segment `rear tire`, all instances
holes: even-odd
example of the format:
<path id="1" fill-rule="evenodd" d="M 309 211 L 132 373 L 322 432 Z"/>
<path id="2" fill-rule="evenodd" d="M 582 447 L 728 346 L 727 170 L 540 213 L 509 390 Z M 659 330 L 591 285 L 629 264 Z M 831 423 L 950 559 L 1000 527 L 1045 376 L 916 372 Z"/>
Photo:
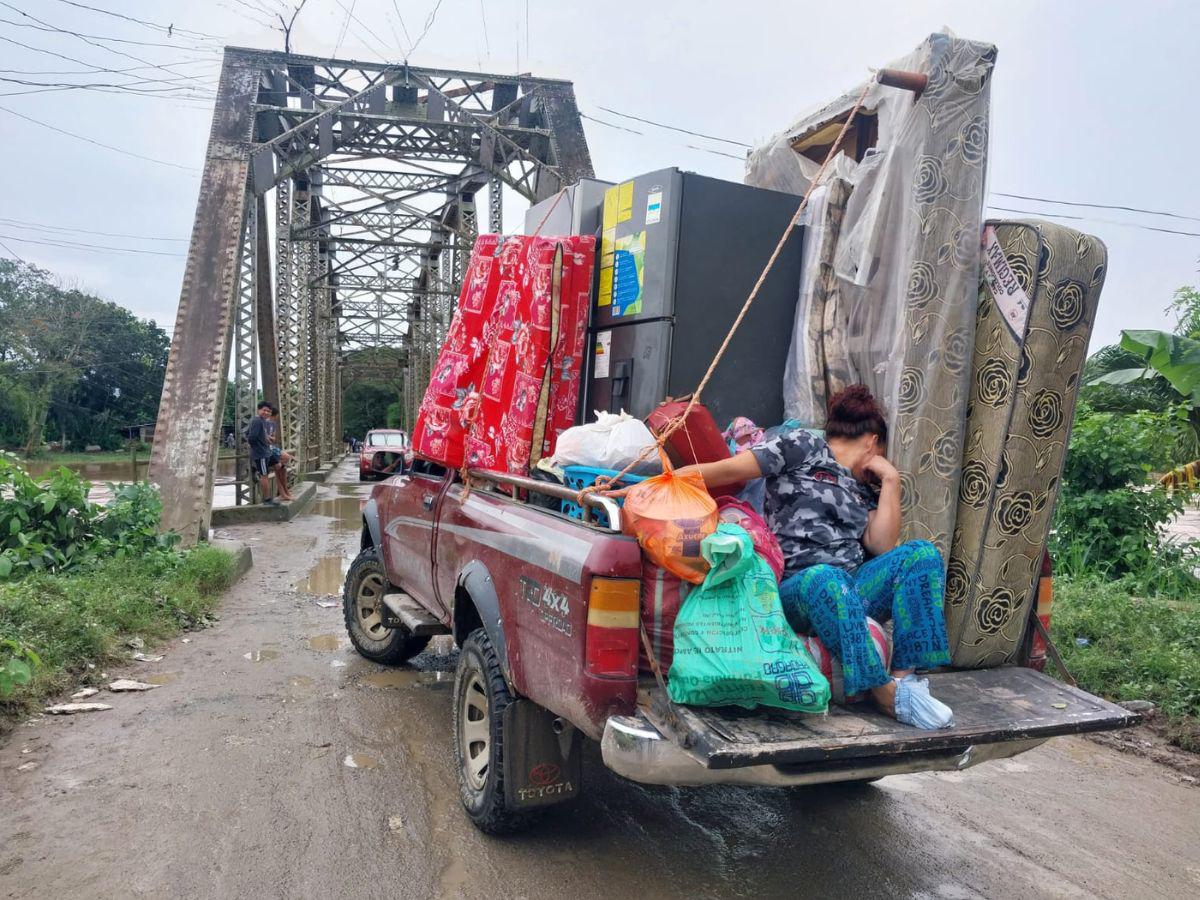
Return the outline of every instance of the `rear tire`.
<path id="1" fill-rule="evenodd" d="M 480 628 L 472 632 L 462 645 L 455 678 L 453 729 L 460 797 L 465 812 L 475 826 L 485 833 L 494 835 L 512 833 L 527 827 L 536 818 L 532 812 L 511 810 L 506 803 L 504 783 L 504 746 L 509 736 L 504 733 L 504 711 L 514 699 L 505 682 L 497 656 L 484 630 Z"/>
<path id="2" fill-rule="evenodd" d="M 388 581 L 376 548 L 371 546 L 361 550 L 351 566 L 346 579 L 343 597 L 343 611 L 346 628 L 352 643 L 360 655 L 375 662 L 388 665 L 401 665 L 420 653 L 430 641 L 428 636 L 416 637 L 403 627 L 391 628 L 383 625 L 381 613 L 384 594 L 388 587 Z"/>

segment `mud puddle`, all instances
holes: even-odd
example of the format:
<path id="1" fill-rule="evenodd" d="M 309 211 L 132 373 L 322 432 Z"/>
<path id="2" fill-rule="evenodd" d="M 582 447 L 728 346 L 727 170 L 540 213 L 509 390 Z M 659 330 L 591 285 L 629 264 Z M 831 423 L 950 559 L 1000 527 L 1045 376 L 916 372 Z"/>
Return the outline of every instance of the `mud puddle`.
<path id="1" fill-rule="evenodd" d="M 355 753 L 345 755 L 343 762 L 344 767 L 358 769 L 373 769 L 378 767 L 380 763 L 379 759 L 367 754 Z"/>
<path id="2" fill-rule="evenodd" d="M 281 650 L 268 648 L 260 648 L 243 654 L 243 658 L 253 662 L 262 662 L 271 661 L 279 658 L 281 654 Z"/>
<path id="3" fill-rule="evenodd" d="M 421 685 L 452 684 L 455 674 L 451 671 L 425 671 L 410 669 L 389 669 L 364 676 L 358 681 L 362 684 L 381 689 L 398 689 Z"/>
<path id="4" fill-rule="evenodd" d="M 362 507 L 366 501 L 365 497 L 354 495 L 339 495 L 339 496 L 318 500 L 311 511 L 316 514 L 334 519 L 334 530 L 342 532 L 357 532 L 361 529 L 362 521 Z"/>
<path id="5" fill-rule="evenodd" d="M 338 650 L 341 645 L 339 637 L 334 634 L 320 634 L 312 637 L 308 639 L 307 645 L 309 649 L 320 652 L 329 652 Z"/>
<path id="6" fill-rule="evenodd" d="M 165 672 L 148 675 L 143 680 L 147 683 L 160 686 L 170 684 L 176 681 L 181 673 L 177 672 Z"/>
<path id="7" fill-rule="evenodd" d="M 342 593 L 344 582 L 352 560 L 336 555 L 329 555 L 317 559 L 304 578 L 295 584 L 295 589 L 302 592 L 324 596 L 336 596 Z"/>

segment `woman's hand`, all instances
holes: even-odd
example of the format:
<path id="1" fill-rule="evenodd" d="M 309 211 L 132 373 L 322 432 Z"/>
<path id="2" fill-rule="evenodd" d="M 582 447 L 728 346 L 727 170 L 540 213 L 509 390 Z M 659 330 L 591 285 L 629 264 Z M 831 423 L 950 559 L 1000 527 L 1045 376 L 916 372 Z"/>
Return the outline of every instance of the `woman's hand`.
<path id="1" fill-rule="evenodd" d="M 900 484 L 900 474 L 894 465 L 882 455 L 875 455 L 862 466 L 864 473 L 869 473 L 875 476 L 881 484 L 889 483 Z"/>

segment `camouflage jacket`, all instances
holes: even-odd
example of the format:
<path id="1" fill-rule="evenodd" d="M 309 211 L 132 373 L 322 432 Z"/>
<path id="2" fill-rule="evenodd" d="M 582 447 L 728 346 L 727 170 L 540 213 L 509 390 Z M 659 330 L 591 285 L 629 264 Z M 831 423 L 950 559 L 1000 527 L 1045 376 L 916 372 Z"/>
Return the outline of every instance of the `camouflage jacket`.
<path id="1" fill-rule="evenodd" d="M 751 447 L 765 478 L 764 516 L 779 542 L 785 558 L 785 577 L 814 565 L 828 564 L 851 571 L 863 562 L 865 552 L 861 542 L 870 511 L 876 507 L 876 497 L 869 487 L 856 480 L 850 471 L 837 462 L 824 439 L 804 429 L 791 429 Z"/>

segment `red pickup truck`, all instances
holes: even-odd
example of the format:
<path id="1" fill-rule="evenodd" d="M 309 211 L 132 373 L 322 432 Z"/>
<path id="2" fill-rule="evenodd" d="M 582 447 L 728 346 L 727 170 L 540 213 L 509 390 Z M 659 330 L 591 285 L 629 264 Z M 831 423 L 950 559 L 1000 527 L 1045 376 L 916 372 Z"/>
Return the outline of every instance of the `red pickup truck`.
<path id="1" fill-rule="evenodd" d="M 832 708 L 818 716 L 764 709 L 684 708 L 669 703 L 652 676 L 638 675 L 641 556 L 636 541 L 620 533 L 620 511 L 610 499 L 591 497 L 584 522 L 550 509 L 575 492 L 527 477 L 469 472 L 470 488 L 454 473 L 420 462 L 375 488 L 363 512 L 361 551 L 349 571 L 344 592 L 344 618 L 351 640 L 363 657 L 398 666 L 419 653 L 434 634 L 450 634 L 460 649 L 454 688 L 453 735 L 462 803 L 473 823 L 490 834 L 519 829 L 541 807 L 569 800 L 580 792 L 580 750 L 583 739 L 599 740 L 604 763 L 617 774 L 639 782 L 670 785 L 743 784 L 782 787 L 827 782 L 870 781 L 890 774 L 955 769 L 1021 753 L 1054 736 L 1122 727 L 1136 722 L 1137 715 L 1025 666 L 933 673 L 933 693 L 955 709 L 956 726 L 932 733 L 902 725 L 864 705 Z M 608 516 L 603 527 L 592 521 L 595 508 Z"/>

